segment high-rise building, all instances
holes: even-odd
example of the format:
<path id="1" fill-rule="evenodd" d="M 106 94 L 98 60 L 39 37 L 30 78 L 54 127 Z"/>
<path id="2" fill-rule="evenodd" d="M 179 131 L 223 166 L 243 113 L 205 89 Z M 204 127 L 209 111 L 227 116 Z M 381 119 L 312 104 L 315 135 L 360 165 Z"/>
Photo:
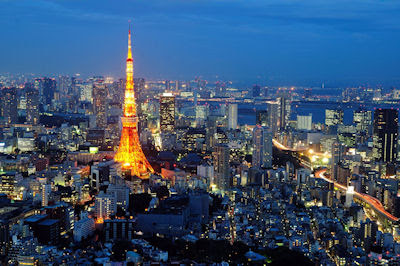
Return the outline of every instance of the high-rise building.
<path id="1" fill-rule="evenodd" d="M 16 88 L 7 88 L 2 90 L 1 95 L 2 115 L 5 121 L 5 125 L 13 124 L 18 122 L 18 111 L 17 113 L 18 101 L 17 92 Z"/>
<path id="2" fill-rule="evenodd" d="M 300 130 L 312 130 L 312 114 L 308 114 L 310 115 L 297 115 L 297 129 Z"/>
<path id="3" fill-rule="evenodd" d="M 229 169 L 229 147 L 225 144 L 219 144 L 215 146 L 214 154 L 214 173 L 215 177 L 214 184 L 216 184 L 219 189 L 224 190 L 229 189 L 231 186 L 231 181 Z"/>
<path id="4" fill-rule="evenodd" d="M 167 132 L 171 132 L 174 130 L 175 126 L 175 96 L 171 93 L 163 93 L 161 97 L 160 98 L 160 130 L 164 132 L 169 131 Z"/>
<path id="5" fill-rule="evenodd" d="M 341 161 L 343 157 L 343 152 L 344 148 L 342 144 L 337 141 L 335 141 L 332 143 L 332 147 L 331 166 L 331 174 L 332 178 L 334 181 L 338 180 L 339 172 L 339 165 L 338 165 Z"/>
<path id="6" fill-rule="evenodd" d="M 56 83 L 55 79 L 49 78 L 43 78 L 42 81 L 42 93 L 44 102 L 42 103 L 49 105 L 51 105 L 53 99 L 56 91 Z"/>
<path id="7" fill-rule="evenodd" d="M 116 212 L 117 208 L 115 201 L 114 195 L 104 193 L 102 190 L 96 197 L 95 200 L 95 210 L 96 218 L 99 219 L 107 219 Z"/>
<path id="8" fill-rule="evenodd" d="M 10 197 L 15 195 L 17 182 L 16 173 L 17 172 L 11 171 L 9 172 L 0 172 L 0 194 L 3 193 L 9 196 Z"/>
<path id="9" fill-rule="evenodd" d="M 128 186 L 117 184 L 110 184 L 107 189 L 107 194 L 112 195 L 114 196 L 115 202 L 116 205 L 119 206 L 125 210 L 127 210 L 129 205 L 129 196 L 130 190 Z"/>
<path id="10" fill-rule="evenodd" d="M 256 113 L 256 124 L 262 126 L 268 126 L 268 111 L 266 110 L 257 110 Z"/>
<path id="11" fill-rule="evenodd" d="M 268 118 L 268 125 L 273 133 L 274 135 L 280 128 L 280 120 L 279 103 L 277 102 L 269 102 L 267 106 Z"/>
<path id="12" fill-rule="evenodd" d="M 204 123 L 208 116 L 209 112 L 209 106 L 207 105 L 198 105 L 195 107 L 196 121 L 197 126 L 204 124 Z"/>
<path id="13" fill-rule="evenodd" d="M 260 97 L 261 89 L 262 88 L 258 85 L 254 85 L 252 89 L 252 90 L 253 97 Z"/>
<path id="14" fill-rule="evenodd" d="M 27 102 L 26 107 L 26 121 L 28 124 L 37 125 L 39 122 L 39 93 L 33 86 L 27 85 L 26 88 L 26 98 Z"/>
<path id="15" fill-rule="evenodd" d="M 398 111 L 395 109 L 376 109 L 374 113 L 373 138 L 373 156 L 376 161 L 391 162 L 395 161 L 397 157 L 398 125 Z"/>
<path id="16" fill-rule="evenodd" d="M 51 184 L 43 184 L 42 187 L 41 194 L 42 202 L 42 206 L 48 206 L 49 198 L 51 191 Z"/>
<path id="17" fill-rule="evenodd" d="M 57 83 L 57 89 L 60 94 L 63 95 L 67 96 L 68 95 L 73 95 L 72 84 L 71 78 L 68 76 L 58 76 Z"/>
<path id="18" fill-rule="evenodd" d="M 253 167 L 259 167 L 268 168 L 272 167 L 272 140 L 273 136 L 271 131 L 267 127 L 263 127 L 258 125 L 253 129 L 253 150 L 252 163 Z"/>
<path id="19" fill-rule="evenodd" d="M 105 84 L 96 82 L 93 87 L 93 103 L 94 113 L 96 116 L 96 127 L 101 128 L 105 128 L 107 124 L 107 116 L 106 109 L 107 103 L 106 101 L 107 97 L 107 93 L 106 89 Z"/>
<path id="20" fill-rule="evenodd" d="M 372 131 L 372 111 L 367 110 L 363 109 L 358 109 L 354 111 L 353 116 L 353 122 L 356 126 L 357 131 L 360 133 L 365 134 L 368 136 Z"/>
<path id="21" fill-rule="evenodd" d="M 333 126 L 344 123 L 343 122 L 343 110 L 341 109 L 326 109 L 325 112 L 325 122 L 326 126 Z"/>
<path id="22" fill-rule="evenodd" d="M 230 104 L 229 103 L 227 112 L 228 124 L 228 129 L 235 129 L 237 128 L 238 116 L 238 105 L 236 104 Z"/>
<path id="23" fill-rule="evenodd" d="M 79 100 L 84 102 L 88 102 L 92 103 L 93 101 L 93 84 L 89 83 L 84 83 L 82 84 L 76 84 L 76 87 L 79 88 L 79 93 L 80 95 Z"/>
<path id="24" fill-rule="evenodd" d="M 290 99 L 286 97 L 280 97 L 279 99 L 278 97 L 279 111 L 279 122 L 278 127 L 281 131 L 285 129 L 288 125 L 289 119 L 290 119 L 291 105 Z"/>
<path id="25" fill-rule="evenodd" d="M 114 158 L 115 161 L 122 163 L 122 169 L 130 171 L 131 175 L 137 176 L 141 178 L 148 178 L 150 173 L 154 172 L 153 168 L 147 160 L 143 152 L 139 141 L 138 128 L 138 119 L 136 111 L 136 106 L 133 76 L 133 62 L 131 46 L 131 34 L 129 29 L 128 52 L 126 63 L 126 75 L 127 73 L 126 81 L 125 96 L 122 121 L 122 128 L 120 144 L 117 152 Z"/>

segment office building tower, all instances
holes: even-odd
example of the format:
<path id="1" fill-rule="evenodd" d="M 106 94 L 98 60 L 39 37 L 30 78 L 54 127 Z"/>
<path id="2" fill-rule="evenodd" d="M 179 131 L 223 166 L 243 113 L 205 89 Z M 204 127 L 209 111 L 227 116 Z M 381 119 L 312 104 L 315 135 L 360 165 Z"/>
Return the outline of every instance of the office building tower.
<path id="1" fill-rule="evenodd" d="M 338 125 L 343 123 L 343 110 L 341 109 L 326 109 L 325 112 L 325 122 L 326 126 L 333 126 Z"/>
<path id="2" fill-rule="evenodd" d="M 234 131 L 237 127 L 238 117 L 238 105 L 236 104 L 228 104 L 227 116 L 228 120 L 228 129 L 233 129 Z"/>
<path id="3" fill-rule="evenodd" d="M 108 183 L 110 180 L 110 166 L 108 162 L 100 162 L 91 166 L 90 173 L 90 187 L 99 191 L 101 186 L 105 183 Z"/>
<path id="4" fill-rule="evenodd" d="M 72 81 L 70 77 L 68 76 L 58 76 L 57 83 L 57 90 L 60 94 L 61 95 L 65 96 L 74 95 L 74 91 L 72 89 Z"/>
<path id="5" fill-rule="evenodd" d="M 254 97 L 260 97 L 261 89 L 262 88 L 258 85 L 254 85 L 252 89 L 253 98 Z"/>
<path id="6" fill-rule="evenodd" d="M 175 125 L 175 96 L 171 93 L 163 93 L 161 97 L 160 98 L 160 130 L 164 132 L 167 131 L 171 132 L 174 131 Z"/>
<path id="7" fill-rule="evenodd" d="M 310 115 L 297 115 L 297 129 L 300 130 L 312 130 L 312 114 L 308 114 Z"/>
<path id="8" fill-rule="evenodd" d="M 41 195 L 42 201 L 42 206 L 48 206 L 50 193 L 51 193 L 51 184 L 43 184 L 42 187 Z"/>
<path id="9" fill-rule="evenodd" d="M 358 109 L 354 111 L 353 116 L 353 122 L 356 126 L 357 132 L 364 134 L 367 136 L 372 133 L 372 111 L 367 110 L 363 109 Z"/>
<path id="10" fill-rule="evenodd" d="M 219 144 L 215 146 L 214 154 L 214 171 L 215 179 L 213 183 L 216 184 L 219 189 L 224 190 L 229 189 L 231 186 L 231 181 L 229 169 L 229 147 L 225 144 Z"/>
<path id="11" fill-rule="evenodd" d="M 80 97 L 79 98 L 80 101 L 93 103 L 93 84 L 89 83 L 85 83 L 81 84 L 76 84 L 76 86 L 79 90 Z"/>
<path id="12" fill-rule="evenodd" d="M 281 131 L 285 129 L 288 125 L 289 120 L 290 118 L 291 106 L 291 102 L 289 98 L 285 97 L 280 97 L 279 99 L 278 97 L 279 111 L 279 122 L 278 127 Z"/>
<path id="13" fill-rule="evenodd" d="M 268 111 L 266 110 L 257 110 L 256 113 L 256 125 L 264 126 L 268 126 Z"/>
<path id="14" fill-rule="evenodd" d="M 338 180 L 339 172 L 339 166 L 338 164 L 342 161 L 344 149 L 343 145 L 336 140 L 332 143 L 332 147 L 331 166 L 331 176 L 334 181 L 336 181 Z"/>
<path id="15" fill-rule="evenodd" d="M 114 195 L 107 194 L 102 191 L 100 191 L 100 193 L 96 196 L 95 201 L 95 210 L 96 218 L 99 219 L 106 219 L 110 218 L 110 216 L 116 213 L 117 207 L 115 201 Z"/>
<path id="16" fill-rule="evenodd" d="M 0 172 L 0 194 L 4 193 L 10 197 L 15 195 L 17 182 L 16 172 L 14 171 L 10 171 L 8 172 Z"/>
<path id="17" fill-rule="evenodd" d="M 138 118 L 136 110 L 136 104 L 134 88 L 133 71 L 133 62 L 131 44 L 131 33 L 129 29 L 128 46 L 128 53 L 126 63 L 126 79 L 125 96 L 123 108 L 123 115 L 121 118 L 123 128 L 122 129 L 120 143 L 116 154 L 115 155 L 114 160 L 122 164 L 122 168 L 125 172 L 129 171 L 132 176 L 136 176 L 140 178 L 148 178 L 150 174 L 154 172 L 152 167 L 146 158 L 142 150 L 139 139 L 138 128 Z"/>
<path id="18" fill-rule="evenodd" d="M 268 125 L 273 133 L 274 135 L 280 128 L 280 120 L 279 103 L 277 102 L 269 102 L 267 106 L 268 118 Z"/>
<path id="19" fill-rule="evenodd" d="M 107 115 L 106 111 L 107 101 L 107 93 L 106 89 L 105 84 L 101 83 L 95 83 L 93 86 L 93 105 L 94 113 L 96 116 L 96 127 L 101 128 L 105 128 L 107 125 Z"/>
<path id="20" fill-rule="evenodd" d="M 2 99 L 0 104 L 2 105 L 2 115 L 5 121 L 6 126 L 7 125 L 14 124 L 18 122 L 18 111 L 17 113 L 18 101 L 17 92 L 16 88 L 6 88 L 1 91 L 1 97 Z"/>
<path id="21" fill-rule="evenodd" d="M 394 162 L 397 157 L 398 133 L 398 111 L 395 109 L 376 109 L 374 113 L 373 136 L 373 156 L 376 161 L 390 162 Z"/>
<path id="22" fill-rule="evenodd" d="M 56 83 L 55 79 L 49 78 L 43 78 L 41 83 L 42 95 L 43 103 L 47 105 L 51 105 L 53 99 L 56 91 Z"/>
<path id="23" fill-rule="evenodd" d="M 207 105 L 199 105 L 195 106 L 196 121 L 196 125 L 199 126 L 203 124 L 206 120 L 209 114 L 209 106 Z"/>
<path id="24" fill-rule="evenodd" d="M 115 202 L 116 205 L 121 207 L 122 209 L 127 210 L 129 205 L 129 197 L 130 189 L 126 185 L 116 184 L 110 184 L 107 189 L 107 194 L 112 195 L 114 196 Z"/>
<path id="25" fill-rule="evenodd" d="M 253 146 L 252 167 L 259 167 L 268 168 L 272 167 L 272 140 L 273 136 L 271 131 L 267 127 L 263 127 L 258 124 L 253 130 Z"/>
<path id="26" fill-rule="evenodd" d="M 26 122 L 29 124 L 33 125 L 37 125 L 39 122 L 39 92 L 32 86 L 27 85 L 29 86 L 26 86 L 26 102 L 27 100 L 26 109 Z"/>

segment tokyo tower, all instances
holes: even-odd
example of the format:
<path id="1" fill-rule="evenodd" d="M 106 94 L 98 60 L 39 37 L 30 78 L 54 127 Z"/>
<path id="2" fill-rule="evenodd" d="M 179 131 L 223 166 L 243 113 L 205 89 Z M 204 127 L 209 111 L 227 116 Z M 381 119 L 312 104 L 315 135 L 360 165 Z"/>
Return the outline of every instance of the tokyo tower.
<path id="1" fill-rule="evenodd" d="M 121 163 L 123 170 L 130 171 L 132 175 L 135 175 L 143 179 L 148 178 L 150 173 L 155 172 L 145 156 L 140 145 L 138 132 L 137 128 L 138 120 L 136 113 L 136 108 L 133 75 L 133 64 L 131 44 L 131 32 L 129 28 L 128 53 L 126 63 L 126 83 L 124 104 L 123 111 L 123 115 L 121 118 L 123 128 L 122 129 L 120 142 L 117 153 L 115 155 L 114 160 Z"/>

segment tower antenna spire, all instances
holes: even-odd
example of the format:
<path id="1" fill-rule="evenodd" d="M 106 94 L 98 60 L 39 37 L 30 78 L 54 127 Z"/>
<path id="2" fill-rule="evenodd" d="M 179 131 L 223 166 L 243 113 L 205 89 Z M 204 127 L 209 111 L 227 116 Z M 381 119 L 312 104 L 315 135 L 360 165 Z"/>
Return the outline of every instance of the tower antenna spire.
<path id="1" fill-rule="evenodd" d="M 123 109 L 123 115 L 121 118 L 123 128 L 122 129 L 120 142 L 118 150 L 114 158 L 115 161 L 122 163 L 122 168 L 126 170 L 130 170 L 131 174 L 143 178 L 148 178 L 150 173 L 154 172 L 153 168 L 147 160 L 140 145 L 139 137 L 137 127 L 138 121 L 135 98 L 133 72 L 133 62 L 131 44 L 131 37 L 130 22 L 129 24 L 128 47 L 128 53 L 126 61 L 126 80 L 125 95 Z"/>

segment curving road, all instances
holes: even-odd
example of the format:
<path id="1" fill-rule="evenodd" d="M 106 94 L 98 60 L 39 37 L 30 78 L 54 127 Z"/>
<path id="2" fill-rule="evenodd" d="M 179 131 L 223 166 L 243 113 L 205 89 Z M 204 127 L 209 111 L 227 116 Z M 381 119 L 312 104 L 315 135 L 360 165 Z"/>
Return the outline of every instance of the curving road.
<path id="1" fill-rule="evenodd" d="M 393 222 L 395 222 L 399 220 L 399 218 L 394 216 L 385 210 L 385 209 L 381 202 L 377 199 L 376 198 L 366 194 L 354 191 L 354 195 L 356 198 L 361 200 L 368 204 L 377 212 L 378 212 L 383 215 L 388 219 Z M 347 190 L 347 187 L 333 181 L 325 177 L 325 175 L 324 175 L 327 171 L 327 169 L 322 169 L 315 172 L 314 176 L 318 178 L 323 179 L 328 182 L 333 182 L 335 187 L 345 191 Z"/>
<path id="2" fill-rule="evenodd" d="M 359 199 L 368 204 L 377 212 L 384 216 L 388 219 L 393 222 L 395 222 L 399 220 L 399 218 L 394 216 L 385 210 L 385 209 L 381 202 L 377 199 L 376 198 L 366 194 L 354 191 L 354 196 L 358 199 Z M 315 177 L 323 179 L 329 182 L 333 182 L 335 187 L 342 190 L 347 191 L 347 187 L 333 181 L 325 177 L 324 175 L 327 171 L 327 169 L 322 169 L 315 172 Z M 287 151 L 298 152 L 304 151 L 304 149 L 293 149 L 289 147 L 287 147 L 282 144 L 275 139 L 273 139 L 273 143 L 278 149 Z"/>
<path id="3" fill-rule="evenodd" d="M 273 143 L 278 149 L 286 151 L 299 152 L 303 152 L 307 151 L 307 148 L 304 147 L 300 148 L 296 148 L 296 149 L 288 147 L 279 142 L 278 140 L 273 138 L 272 141 Z M 329 158 L 332 157 L 330 156 L 332 155 L 319 152 L 314 151 L 311 155 L 321 156 L 325 156 Z"/>

